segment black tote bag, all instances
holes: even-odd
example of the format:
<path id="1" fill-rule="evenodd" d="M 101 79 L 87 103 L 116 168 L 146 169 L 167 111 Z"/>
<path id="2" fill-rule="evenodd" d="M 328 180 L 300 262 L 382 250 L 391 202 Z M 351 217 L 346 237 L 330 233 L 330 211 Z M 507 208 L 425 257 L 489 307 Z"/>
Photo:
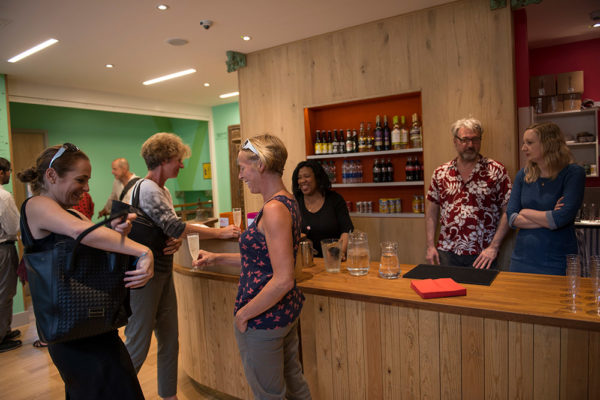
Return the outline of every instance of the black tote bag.
<path id="1" fill-rule="evenodd" d="M 44 251 L 25 251 L 24 258 L 26 264 L 39 338 L 46 343 L 57 343 L 101 334 L 125 325 L 131 313 L 129 305 L 129 291 L 124 282 L 125 272 L 131 264 L 129 256 L 105 251 L 80 244 L 81 240 L 92 231 L 116 218 L 121 218 L 126 215 L 125 211 L 87 229 L 75 239 L 60 235 L 52 248 Z M 24 244 L 33 244 L 33 239 L 26 220 L 24 201 L 21 212 L 21 228 Z"/>

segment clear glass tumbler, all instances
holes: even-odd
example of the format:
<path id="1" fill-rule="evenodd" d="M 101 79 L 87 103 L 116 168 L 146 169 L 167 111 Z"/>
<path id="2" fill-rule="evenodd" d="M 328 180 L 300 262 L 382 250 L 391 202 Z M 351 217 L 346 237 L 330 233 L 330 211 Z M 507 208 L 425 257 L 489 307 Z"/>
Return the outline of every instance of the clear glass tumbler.
<path id="1" fill-rule="evenodd" d="M 321 247 L 324 259 L 325 269 L 327 272 L 334 273 L 340 272 L 341 252 L 341 245 L 338 239 L 322 239 L 321 242 Z"/>
<path id="2" fill-rule="evenodd" d="M 592 309 L 587 311 L 588 314 L 600 316 L 600 255 L 590 256 L 590 274 L 592 286 L 593 302 L 591 303 Z"/>
<path id="3" fill-rule="evenodd" d="M 565 301 L 568 303 L 567 310 L 570 312 L 577 312 L 578 310 L 576 303 L 577 294 L 579 289 L 581 273 L 581 261 L 579 255 L 572 254 L 566 256 L 567 260 L 566 276 L 567 282 L 567 289 L 569 296 L 569 300 Z"/>
<path id="4" fill-rule="evenodd" d="M 400 275 L 400 266 L 398 256 L 398 242 L 385 241 L 380 243 L 381 249 L 381 256 L 379 270 L 379 276 L 386 279 L 397 279 Z"/>

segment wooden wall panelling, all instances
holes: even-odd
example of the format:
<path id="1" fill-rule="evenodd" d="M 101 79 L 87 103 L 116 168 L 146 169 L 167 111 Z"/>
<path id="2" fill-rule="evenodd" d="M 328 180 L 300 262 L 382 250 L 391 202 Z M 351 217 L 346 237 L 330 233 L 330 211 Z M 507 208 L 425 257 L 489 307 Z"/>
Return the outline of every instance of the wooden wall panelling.
<path id="1" fill-rule="evenodd" d="M 509 386 L 508 399 L 533 400 L 533 351 L 534 347 L 533 330 L 533 325 L 531 324 L 508 321 L 508 354 L 509 376 Z"/>
<path id="2" fill-rule="evenodd" d="M 462 358 L 462 399 L 480 399 L 484 398 L 485 391 L 484 362 L 484 329 L 483 318 L 461 315 L 461 322 Z"/>
<path id="3" fill-rule="evenodd" d="M 318 372 L 318 383 L 316 387 L 311 387 L 311 392 L 314 398 L 324 400 L 333 398 L 333 366 L 332 343 L 332 332 L 330 324 L 330 314 L 329 297 L 308 295 L 314 297 L 315 323 L 315 329 L 314 333 L 316 345 L 316 369 Z"/>
<path id="4" fill-rule="evenodd" d="M 440 364 L 439 313 L 435 311 L 423 310 L 418 310 L 419 322 L 419 352 L 421 398 L 432 399 L 440 399 Z"/>
<path id="5" fill-rule="evenodd" d="M 348 381 L 349 398 L 356 399 L 367 399 L 367 382 L 375 377 L 371 375 L 371 371 L 368 368 L 366 349 L 365 343 L 371 339 L 369 332 L 365 324 L 365 303 L 361 301 L 345 300 L 343 304 L 345 313 L 347 361 Z"/>
<path id="6" fill-rule="evenodd" d="M 600 399 L 600 332 L 593 332 L 589 331 L 589 352 L 588 361 L 589 365 L 588 382 L 589 387 L 588 396 L 588 400 Z"/>
<path id="7" fill-rule="evenodd" d="M 508 321 L 491 319 L 486 318 L 484 321 L 485 347 L 485 399 L 508 399 L 508 384 L 509 380 L 508 361 Z"/>
<path id="8" fill-rule="evenodd" d="M 560 369 L 560 347 L 561 336 L 559 327 L 538 325 L 534 325 L 534 362 L 533 368 L 534 372 L 534 400 L 546 400 L 559 399 Z"/>
<path id="9" fill-rule="evenodd" d="M 561 353 L 560 380 L 560 398 L 564 400 L 584 400 L 588 398 L 588 376 L 589 332 L 584 330 L 561 328 L 561 342 L 560 349 Z M 599 379 L 599 376 L 593 379 Z"/>
<path id="10" fill-rule="evenodd" d="M 383 385 L 384 373 L 382 369 L 382 349 L 383 345 L 380 310 L 382 306 L 377 303 L 365 303 L 364 310 L 363 338 L 366 355 L 367 380 L 366 384 L 367 392 L 367 398 L 378 399 L 383 398 Z M 393 351 L 397 352 L 398 347 Z"/>
<path id="11" fill-rule="evenodd" d="M 304 368 L 303 369 L 304 376 L 308 384 L 312 391 L 318 387 L 318 376 L 319 372 L 316 367 L 317 365 L 316 329 L 316 320 L 315 299 L 314 295 L 305 294 L 305 301 L 301 312 L 299 325 L 301 342 L 301 357 Z M 313 398 L 317 398 L 313 392 Z M 307 369 L 306 366 L 312 366 Z"/>
<path id="12" fill-rule="evenodd" d="M 416 399 L 421 397 L 420 392 L 420 377 L 419 342 L 420 338 L 419 325 L 419 310 L 405 307 L 399 307 L 399 325 L 400 344 L 399 348 L 401 357 L 400 369 L 401 399 Z"/>
<path id="13" fill-rule="evenodd" d="M 421 90 L 422 96 L 424 151 L 424 173 L 427 183 L 435 167 L 455 156 L 448 127 L 455 119 L 471 115 L 482 120 L 485 130 L 482 153 L 504 163 L 512 176 L 517 172 L 516 161 L 517 150 L 511 16 L 510 8 L 491 11 L 488 2 L 481 0 L 463 0 L 409 14 L 397 16 L 265 50 L 247 54 L 248 66 L 238 71 L 241 122 L 244 137 L 268 131 L 280 136 L 288 148 L 289 154 L 284 180 L 288 188 L 292 170 L 299 161 L 305 159 L 303 107 Z M 415 223 L 395 220 L 397 225 L 421 225 L 408 246 L 401 241 L 401 250 L 425 247 L 425 223 L 422 219 Z M 251 211 L 260 209 L 263 200 L 247 192 L 246 208 Z M 383 223 L 375 218 L 372 224 Z"/>
<path id="14" fill-rule="evenodd" d="M 346 327 L 345 304 L 346 300 L 333 297 L 329 299 L 330 307 L 331 341 L 331 349 L 333 384 L 333 399 L 347 399 L 350 397 L 349 386 L 348 356 L 347 329 L 352 327 Z"/>
<path id="15" fill-rule="evenodd" d="M 403 387 L 401 378 L 402 376 L 402 365 L 408 361 L 401 345 L 404 340 L 401 322 L 400 313 L 401 307 L 390 305 L 380 305 L 380 312 L 381 348 L 381 363 L 382 395 L 380 398 L 391 399 L 400 399 Z"/>
<path id="16" fill-rule="evenodd" d="M 442 399 L 449 400 L 461 400 L 461 320 L 460 315 L 439 312 L 440 344 L 440 394 Z"/>

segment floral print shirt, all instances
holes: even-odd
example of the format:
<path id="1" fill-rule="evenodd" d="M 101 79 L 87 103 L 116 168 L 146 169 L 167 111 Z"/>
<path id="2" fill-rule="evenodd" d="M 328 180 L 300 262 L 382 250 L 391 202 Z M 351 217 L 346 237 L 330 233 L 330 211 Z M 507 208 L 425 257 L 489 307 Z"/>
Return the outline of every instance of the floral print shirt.
<path id="1" fill-rule="evenodd" d="M 496 231 L 502 212 L 509 200 L 511 189 L 511 182 L 505 167 L 494 160 L 480 156 L 467 182 L 463 181 L 457 167 L 456 159 L 448 162 L 435 169 L 427 196 L 428 200 L 440 206 L 440 232 L 437 248 L 444 251 L 448 251 L 460 255 L 477 255 L 490 245 Z"/>
<path id="2" fill-rule="evenodd" d="M 247 230 L 240 236 L 241 270 L 237 296 L 235 301 L 234 314 L 257 295 L 270 280 L 274 276 L 265 237 L 256 227 L 262 216 L 262 209 Z M 248 321 L 248 328 L 255 329 L 272 329 L 286 326 L 295 321 L 300 314 L 304 299 L 303 295 L 294 282 L 294 287 L 276 304 L 261 314 Z M 272 198 L 271 201 L 279 201 L 287 207 L 292 217 L 292 232 L 294 255 L 296 255 L 300 239 L 301 225 L 301 218 L 296 200 L 280 195 Z"/>

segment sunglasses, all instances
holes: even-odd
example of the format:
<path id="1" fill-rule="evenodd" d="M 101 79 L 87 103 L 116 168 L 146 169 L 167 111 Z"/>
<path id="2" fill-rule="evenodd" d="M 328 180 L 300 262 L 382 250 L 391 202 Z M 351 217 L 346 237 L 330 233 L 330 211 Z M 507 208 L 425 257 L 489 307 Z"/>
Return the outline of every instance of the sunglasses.
<path id="1" fill-rule="evenodd" d="M 246 139 L 242 148 L 243 149 L 249 150 L 257 156 L 259 156 L 259 154 L 258 152 L 252 144 L 249 139 Z"/>
<path id="2" fill-rule="evenodd" d="M 70 143 L 64 143 L 62 147 L 58 150 L 52 158 L 49 164 L 48 168 L 51 168 L 54 161 L 61 157 L 66 151 L 70 151 L 74 152 L 75 151 L 79 151 L 78 147 Z"/>

